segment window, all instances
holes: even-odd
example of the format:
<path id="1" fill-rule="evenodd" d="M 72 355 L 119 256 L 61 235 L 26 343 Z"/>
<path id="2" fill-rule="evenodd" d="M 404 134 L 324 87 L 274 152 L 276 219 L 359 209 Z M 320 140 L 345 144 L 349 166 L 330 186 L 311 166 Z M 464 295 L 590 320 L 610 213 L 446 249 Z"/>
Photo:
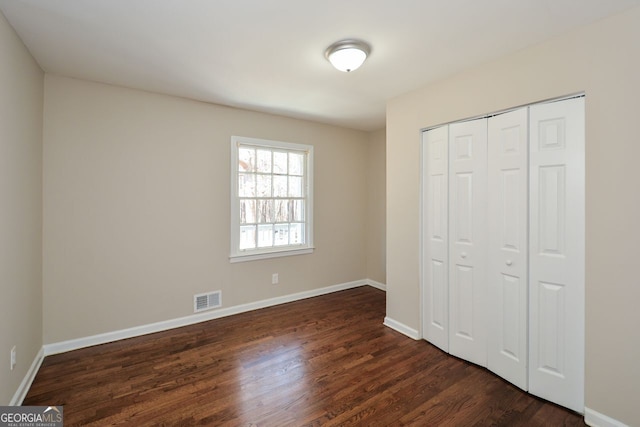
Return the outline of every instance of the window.
<path id="1" fill-rule="evenodd" d="M 313 249 L 312 222 L 312 184 L 313 146 L 233 136 L 231 143 L 232 160 L 231 213 L 231 261 L 235 262 L 281 256 L 311 253 Z"/>

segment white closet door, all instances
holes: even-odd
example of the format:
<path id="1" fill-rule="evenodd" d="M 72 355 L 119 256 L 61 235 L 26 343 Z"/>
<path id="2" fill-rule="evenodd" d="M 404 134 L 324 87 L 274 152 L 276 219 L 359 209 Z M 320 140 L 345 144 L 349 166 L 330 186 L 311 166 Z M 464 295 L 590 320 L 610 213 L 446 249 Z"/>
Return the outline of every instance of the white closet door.
<path id="1" fill-rule="evenodd" d="M 449 350 L 452 354 L 482 366 L 487 366 L 486 306 L 486 223 L 487 119 L 481 119 L 449 125 L 449 180 L 450 190 L 449 221 L 450 227 L 449 244 Z"/>
<path id="2" fill-rule="evenodd" d="M 531 184 L 530 223 L 530 346 L 529 389 L 531 393 L 579 412 L 584 413 L 584 272 L 585 268 L 584 239 L 585 222 L 584 149 L 584 97 L 530 106 L 530 180 Z"/>
<path id="3" fill-rule="evenodd" d="M 424 205 L 423 214 L 423 278 L 423 334 L 425 339 L 443 350 L 448 352 L 448 318 L 449 314 L 448 281 L 448 126 L 443 127 L 423 132 L 423 201 Z"/>
<path id="4" fill-rule="evenodd" d="M 528 144 L 527 109 L 524 108 L 489 118 L 488 123 L 488 264 L 487 282 L 488 310 L 488 368 L 522 389 L 527 390 L 527 355 L 528 289 L 527 285 L 528 255 Z"/>

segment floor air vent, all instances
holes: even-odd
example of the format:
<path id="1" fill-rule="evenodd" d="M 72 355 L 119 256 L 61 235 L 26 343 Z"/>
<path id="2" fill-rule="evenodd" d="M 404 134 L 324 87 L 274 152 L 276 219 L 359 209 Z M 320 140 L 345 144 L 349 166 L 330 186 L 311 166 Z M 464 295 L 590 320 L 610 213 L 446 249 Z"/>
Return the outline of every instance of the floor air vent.
<path id="1" fill-rule="evenodd" d="M 220 307 L 222 306 L 221 299 L 221 291 L 214 291 L 214 292 L 199 294 L 194 295 L 194 312 L 198 312 Z"/>

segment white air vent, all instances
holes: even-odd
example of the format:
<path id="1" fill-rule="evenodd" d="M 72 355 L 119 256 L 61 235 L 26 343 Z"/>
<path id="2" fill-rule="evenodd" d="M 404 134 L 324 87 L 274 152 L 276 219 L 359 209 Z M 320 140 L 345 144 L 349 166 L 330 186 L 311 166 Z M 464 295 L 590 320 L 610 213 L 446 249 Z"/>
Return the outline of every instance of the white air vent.
<path id="1" fill-rule="evenodd" d="M 214 292 L 199 294 L 194 295 L 194 312 L 198 312 L 210 309 L 215 308 L 221 307 L 221 291 L 214 291 Z"/>

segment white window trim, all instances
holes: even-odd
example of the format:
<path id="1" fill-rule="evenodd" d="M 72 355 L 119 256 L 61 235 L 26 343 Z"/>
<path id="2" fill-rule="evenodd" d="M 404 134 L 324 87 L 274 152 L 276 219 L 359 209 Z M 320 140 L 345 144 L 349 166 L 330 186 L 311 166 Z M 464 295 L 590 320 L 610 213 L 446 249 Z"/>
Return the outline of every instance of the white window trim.
<path id="1" fill-rule="evenodd" d="M 231 183 L 230 200 L 231 210 L 230 262 L 232 263 L 312 253 L 315 249 L 313 245 L 313 146 L 286 142 L 236 136 L 231 136 Z M 307 205 L 305 211 L 305 244 L 296 246 L 290 246 L 263 248 L 242 251 L 239 249 L 240 239 L 239 231 L 240 227 L 240 219 L 238 191 L 238 148 L 239 144 L 262 146 L 273 149 L 281 149 L 303 151 L 307 152 L 305 179 L 306 183 Z"/>

